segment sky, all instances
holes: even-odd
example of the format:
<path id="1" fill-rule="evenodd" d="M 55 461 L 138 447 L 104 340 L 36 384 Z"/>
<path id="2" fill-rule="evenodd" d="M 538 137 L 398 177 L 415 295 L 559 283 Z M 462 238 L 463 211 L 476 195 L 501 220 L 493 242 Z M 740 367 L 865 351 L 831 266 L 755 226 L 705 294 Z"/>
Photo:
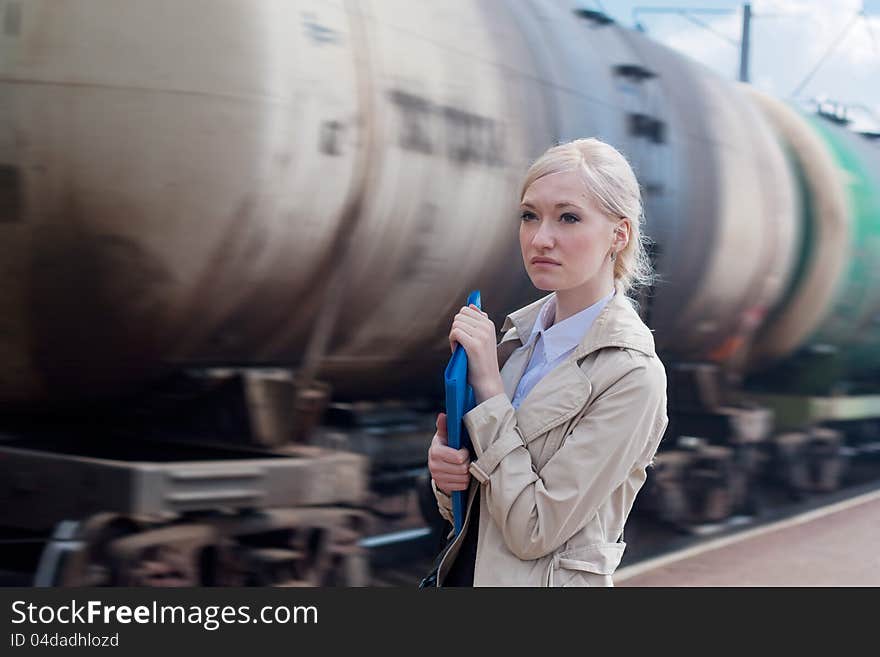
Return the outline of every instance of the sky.
<path id="1" fill-rule="evenodd" d="M 752 0 L 750 74 L 753 85 L 778 97 L 808 105 L 817 101 L 834 101 L 848 105 L 854 128 L 880 130 L 880 0 Z M 742 2 L 731 0 L 583 0 L 582 7 L 590 9 L 601 9 L 621 24 L 630 27 L 635 25 L 634 14 L 650 37 L 700 61 L 726 78 L 736 79 L 739 72 L 739 47 L 734 43 L 739 41 L 742 28 Z M 731 10 L 724 15 L 692 13 L 693 21 L 676 13 L 647 13 L 643 9 L 660 7 L 682 9 L 712 9 Z M 820 62 L 815 74 L 807 78 Z"/>

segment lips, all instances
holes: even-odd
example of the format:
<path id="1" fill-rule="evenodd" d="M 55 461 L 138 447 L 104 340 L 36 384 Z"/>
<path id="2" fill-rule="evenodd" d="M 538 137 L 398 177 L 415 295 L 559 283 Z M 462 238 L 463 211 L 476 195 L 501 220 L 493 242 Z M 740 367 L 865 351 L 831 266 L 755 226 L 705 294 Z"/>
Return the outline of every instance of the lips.
<path id="1" fill-rule="evenodd" d="M 547 265 L 559 265 L 560 263 L 556 261 L 549 258 L 537 257 L 531 260 L 531 264 L 536 265 L 540 264 Z"/>

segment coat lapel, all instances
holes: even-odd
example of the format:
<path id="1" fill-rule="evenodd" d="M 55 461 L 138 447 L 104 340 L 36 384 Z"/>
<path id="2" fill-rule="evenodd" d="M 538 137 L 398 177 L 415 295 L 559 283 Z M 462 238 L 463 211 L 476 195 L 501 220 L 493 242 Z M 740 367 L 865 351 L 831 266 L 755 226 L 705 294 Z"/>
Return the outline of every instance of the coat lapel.
<path id="1" fill-rule="evenodd" d="M 527 395 L 517 411 L 517 423 L 526 444 L 572 418 L 581 410 L 588 401 L 591 390 L 591 383 L 574 359 L 567 359 L 544 376 Z"/>
<path id="2" fill-rule="evenodd" d="M 500 372 L 505 392 L 508 398 L 512 400 L 514 396 L 518 383 L 524 372 L 531 357 L 534 345 L 528 349 L 517 349 L 510 354 Z"/>
<path id="3" fill-rule="evenodd" d="M 543 377 L 522 402 L 516 412 L 518 426 L 525 442 L 529 442 L 574 416 L 587 401 L 591 388 L 588 380 L 574 360 L 566 360 Z M 525 371 L 534 349 L 534 343 L 527 349 L 519 349 L 523 344 L 520 336 L 529 336 L 542 306 L 553 295 L 548 295 L 508 316 L 502 328 L 507 332 L 498 347 L 499 361 L 502 365 L 501 376 L 505 391 L 509 399 L 513 399 L 519 382 Z"/>
<path id="4" fill-rule="evenodd" d="M 502 327 L 503 337 L 498 346 L 498 361 L 501 368 L 500 372 L 505 391 L 509 399 L 513 399 L 518 383 L 524 372 L 532 355 L 534 344 L 528 349 L 520 350 L 523 345 L 522 335 L 528 337 L 542 305 L 549 297 L 549 295 L 507 316 Z"/>

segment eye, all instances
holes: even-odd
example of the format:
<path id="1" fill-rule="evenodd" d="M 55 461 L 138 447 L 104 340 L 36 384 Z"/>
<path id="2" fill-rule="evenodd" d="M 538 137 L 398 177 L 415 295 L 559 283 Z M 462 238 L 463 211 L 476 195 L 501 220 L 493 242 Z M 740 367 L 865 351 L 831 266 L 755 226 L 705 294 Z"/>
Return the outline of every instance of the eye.
<path id="1" fill-rule="evenodd" d="M 576 215 L 571 213 L 564 213 L 559 219 L 564 223 L 571 224 L 580 222 L 580 218 Z"/>
<path id="2" fill-rule="evenodd" d="M 523 211 L 521 214 L 521 220 L 524 221 L 530 221 L 536 219 L 536 218 L 535 214 L 530 211 Z"/>

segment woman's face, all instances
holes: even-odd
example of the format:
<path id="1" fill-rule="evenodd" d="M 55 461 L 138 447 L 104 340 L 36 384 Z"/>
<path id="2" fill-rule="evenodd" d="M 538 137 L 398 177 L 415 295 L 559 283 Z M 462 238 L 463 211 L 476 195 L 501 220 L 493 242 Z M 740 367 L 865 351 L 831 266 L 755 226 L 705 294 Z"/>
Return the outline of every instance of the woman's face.
<path id="1" fill-rule="evenodd" d="M 577 172 L 569 171 L 543 176 L 526 189 L 521 205 L 520 243 L 523 260 L 528 274 L 536 288 L 545 291 L 560 291 L 582 288 L 585 295 L 590 296 L 594 293 L 606 293 L 607 282 L 613 281 L 613 265 L 609 257 L 617 224 L 602 213 Z"/>

